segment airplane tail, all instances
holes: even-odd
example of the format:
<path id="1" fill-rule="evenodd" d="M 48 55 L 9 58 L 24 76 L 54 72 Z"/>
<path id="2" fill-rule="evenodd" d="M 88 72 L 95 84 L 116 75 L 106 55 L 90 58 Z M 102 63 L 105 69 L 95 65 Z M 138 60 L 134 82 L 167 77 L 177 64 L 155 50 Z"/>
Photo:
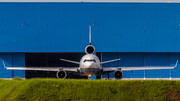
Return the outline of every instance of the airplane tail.
<path id="1" fill-rule="evenodd" d="M 94 46 L 92 45 L 91 44 L 91 26 L 89 26 L 89 44 L 90 45 L 86 46 L 85 51 L 86 54 L 95 54 L 96 51 Z"/>
<path id="2" fill-rule="evenodd" d="M 89 26 L 89 45 L 91 45 L 91 26 Z"/>

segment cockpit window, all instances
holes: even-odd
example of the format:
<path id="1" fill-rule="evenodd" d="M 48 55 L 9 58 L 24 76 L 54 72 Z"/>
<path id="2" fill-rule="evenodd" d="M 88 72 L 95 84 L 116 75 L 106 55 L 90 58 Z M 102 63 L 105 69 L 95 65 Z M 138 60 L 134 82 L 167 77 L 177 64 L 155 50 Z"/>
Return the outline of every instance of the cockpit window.
<path id="1" fill-rule="evenodd" d="M 84 62 L 96 62 L 96 60 L 94 59 L 85 59 Z"/>

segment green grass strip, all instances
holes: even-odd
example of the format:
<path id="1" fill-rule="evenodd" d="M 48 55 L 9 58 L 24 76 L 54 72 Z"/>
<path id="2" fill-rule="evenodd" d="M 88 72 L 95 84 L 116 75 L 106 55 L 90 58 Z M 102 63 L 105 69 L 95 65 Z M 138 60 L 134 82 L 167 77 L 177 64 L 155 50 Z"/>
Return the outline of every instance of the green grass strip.
<path id="1" fill-rule="evenodd" d="M 127 101 L 149 101 L 147 100 L 154 101 L 159 101 L 172 100 L 176 101 L 180 100 L 180 81 L 157 80 L 75 80 L 67 79 L 63 80 L 57 79 L 31 79 L 27 80 L 0 80 L 0 100 L 3 101 Z"/>

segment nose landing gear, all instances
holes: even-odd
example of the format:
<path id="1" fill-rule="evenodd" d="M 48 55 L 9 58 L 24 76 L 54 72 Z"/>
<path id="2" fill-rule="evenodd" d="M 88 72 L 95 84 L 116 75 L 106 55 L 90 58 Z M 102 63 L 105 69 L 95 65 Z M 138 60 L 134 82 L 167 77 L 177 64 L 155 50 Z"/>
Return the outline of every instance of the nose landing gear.
<path id="1" fill-rule="evenodd" d="M 91 79 L 92 75 L 90 74 L 89 73 L 88 78 Z"/>

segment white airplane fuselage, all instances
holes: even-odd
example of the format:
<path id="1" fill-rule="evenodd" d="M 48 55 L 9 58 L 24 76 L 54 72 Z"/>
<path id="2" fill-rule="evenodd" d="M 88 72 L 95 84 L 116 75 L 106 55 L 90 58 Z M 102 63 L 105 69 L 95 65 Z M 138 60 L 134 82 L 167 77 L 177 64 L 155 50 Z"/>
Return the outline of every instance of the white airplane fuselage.
<path id="1" fill-rule="evenodd" d="M 93 54 L 88 54 L 86 55 L 85 55 L 81 58 L 80 63 L 80 69 L 82 72 L 90 77 L 93 75 L 97 75 L 101 70 L 102 68 L 101 67 L 99 58 L 95 55 Z"/>

